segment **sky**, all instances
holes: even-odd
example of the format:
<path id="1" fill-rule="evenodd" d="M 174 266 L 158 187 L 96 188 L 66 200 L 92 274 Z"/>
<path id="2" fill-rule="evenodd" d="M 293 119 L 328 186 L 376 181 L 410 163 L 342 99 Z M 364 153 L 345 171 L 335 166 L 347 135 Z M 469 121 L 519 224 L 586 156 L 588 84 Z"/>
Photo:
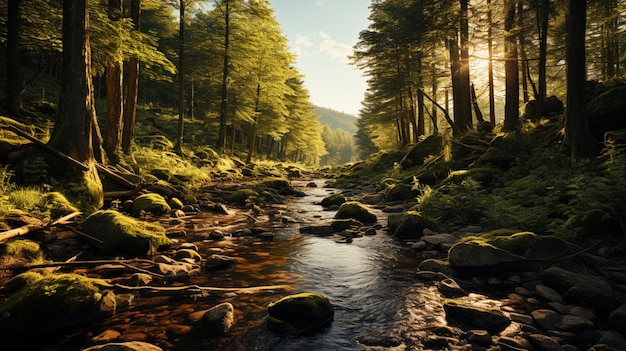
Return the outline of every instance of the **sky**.
<path id="1" fill-rule="evenodd" d="M 295 66 L 304 77 L 304 83 L 309 92 L 311 102 L 315 105 L 358 116 L 367 86 L 366 78 L 346 57 L 352 54 L 353 46 L 357 43 L 360 31 L 367 29 L 370 0 L 270 0 L 275 12 L 276 20 L 281 24 L 283 33 L 288 39 L 291 52 L 297 55 Z"/>

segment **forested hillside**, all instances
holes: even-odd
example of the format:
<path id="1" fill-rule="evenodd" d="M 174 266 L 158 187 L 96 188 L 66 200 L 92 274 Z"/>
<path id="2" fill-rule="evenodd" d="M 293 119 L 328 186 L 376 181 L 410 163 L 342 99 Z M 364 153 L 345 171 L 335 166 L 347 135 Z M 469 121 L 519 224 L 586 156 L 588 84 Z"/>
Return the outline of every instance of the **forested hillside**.
<path id="1" fill-rule="evenodd" d="M 313 111 L 318 116 L 318 120 L 323 129 L 322 136 L 328 154 L 322 157 L 319 165 L 336 165 L 348 163 L 355 160 L 356 154 L 356 149 L 354 141 L 354 135 L 357 130 L 356 122 L 358 121 L 358 117 L 330 109 L 316 106 Z"/>

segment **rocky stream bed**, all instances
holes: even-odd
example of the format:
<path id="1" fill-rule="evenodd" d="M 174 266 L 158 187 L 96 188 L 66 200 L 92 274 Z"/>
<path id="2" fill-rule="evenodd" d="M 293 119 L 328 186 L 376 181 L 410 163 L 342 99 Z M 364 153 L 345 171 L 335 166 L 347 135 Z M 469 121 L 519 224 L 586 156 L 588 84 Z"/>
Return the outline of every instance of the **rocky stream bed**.
<path id="1" fill-rule="evenodd" d="M 144 216 L 145 220 L 160 223 L 173 243 L 168 249 L 152 253 L 143 260 L 101 255 L 73 231 L 55 229 L 55 234 L 33 234 L 33 240 L 39 240 L 50 262 L 66 261 L 66 265 L 47 265 L 36 270 L 74 273 L 105 280 L 111 292 L 108 315 L 65 325 L 35 311 L 30 311 L 31 329 L 8 341 L 0 341 L 2 349 L 61 350 L 367 350 L 626 350 L 626 315 L 624 259 L 611 256 L 610 243 L 598 242 L 584 250 L 522 235 L 517 236 L 532 241 L 532 252 L 512 252 L 490 245 L 479 245 L 466 238 L 480 236 L 484 229 L 471 226 L 444 233 L 411 221 L 413 200 L 386 203 L 384 194 L 366 187 L 336 187 L 333 181 L 314 177 L 291 178 L 289 189 L 254 188 L 255 180 L 216 183 L 205 188 L 198 194 L 199 203 L 157 216 Z M 335 311 L 332 322 L 282 334 L 268 329 L 268 305 L 282 298 L 302 291 L 327 296 Z M 331 194 L 342 194 L 346 200 L 363 203 L 376 218 L 372 223 L 332 225 L 339 205 L 321 206 L 322 201 Z M 0 302 L 6 301 L 12 293 L 5 286 L 11 277 L 25 270 L 5 264 L 1 279 Z M 263 201 L 233 201 L 233 194 L 245 188 L 255 192 Z M 398 237 L 392 230 L 404 226 L 415 235 Z M 453 245 L 461 239 L 467 240 L 463 245 Z"/>

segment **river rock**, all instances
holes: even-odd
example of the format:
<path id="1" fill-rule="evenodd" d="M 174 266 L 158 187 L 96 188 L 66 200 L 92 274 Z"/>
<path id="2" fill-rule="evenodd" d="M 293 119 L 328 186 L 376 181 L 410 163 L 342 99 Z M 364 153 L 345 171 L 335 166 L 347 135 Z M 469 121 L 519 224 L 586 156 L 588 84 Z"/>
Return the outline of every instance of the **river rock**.
<path id="1" fill-rule="evenodd" d="M 626 333 L 626 303 L 610 313 L 608 318 L 608 322 L 610 326 L 623 333 Z"/>
<path id="2" fill-rule="evenodd" d="M 467 332 L 466 337 L 469 342 L 483 346 L 489 346 L 491 345 L 493 341 L 491 336 L 487 331 L 483 330 L 471 330 Z"/>
<path id="3" fill-rule="evenodd" d="M 438 282 L 437 286 L 438 290 L 441 294 L 447 298 L 454 298 L 468 295 L 467 292 L 461 288 L 455 280 L 451 278 L 447 278 Z"/>
<path id="4" fill-rule="evenodd" d="M 550 267 L 542 272 L 541 278 L 545 285 L 551 287 L 560 293 L 564 295 L 565 300 L 574 303 L 584 303 L 603 311 L 609 311 L 619 306 L 612 288 L 609 282 L 601 277 L 571 272 L 558 267 Z"/>
<path id="5" fill-rule="evenodd" d="M 568 314 L 563 316 L 559 329 L 565 331 L 577 332 L 581 330 L 593 328 L 594 324 L 590 321 L 586 319 L 581 317 Z"/>
<path id="6" fill-rule="evenodd" d="M 268 329 L 280 333 L 294 333 L 309 332 L 317 330 L 323 327 L 332 321 L 334 317 L 334 309 L 328 298 L 324 295 L 311 293 L 299 293 L 301 294 L 290 295 L 269 304 L 268 307 L 269 317 L 267 323 Z"/>
<path id="7" fill-rule="evenodd" d="M 195 250 L 191 249 L 179 249 L 181 250 L 177 250 L 174 254 L 174 260 L 190 259 L 194 261 L 195 262 L 200 262 L 202 259 L 201 255 Z"/>
<path id="8" fill-rule="evenodd" d="M 626 350 L 626 341 L 622 335 L 618 332 L 609 330 L 610 331 L 603 332 L 597 343 L 607 345 L 616 349 L 617 350 Z"/>
<path id="9" fill-rule="evenodd" d="M 561 326 L 561 322 L 564 317 L 562 315 L 552 310 L 546 309 L 538 309 L 531 312 L 531 315 L 538 325 L 547 330 L 557 330 Z"/>
<path id="10" fill-rule="evenodd" d="M 151 269 L 155 272 L 165 276 L 169 279 L 178 281 L 182 281 L 186 280 L 190 278 L 192 274 L 196 269 L 192 264 L 185 262 L 180 262 L 178 261 L 172 264 L 158 263 Z"/>
<path id="11" fill-rule="evenodd" d="M 557 341 L 550 337 L 545 335 L 539 334 L 529 334 L 528 338 L 532 344 L 539 348 L 542 351 L 564 351 L 564 349 Z"/>
<path id="12" fill-rule="evenodd" d="M 446 300 L 443 305 L 446 316 L 446 320 L 451 324 L 456 325 L 463 329 L 482 329 L 494 334 L 499 333 L 505 329 L 511 324 L 511 320 L 498 310 L 490 310 L 485 308 L 465 305 L 455 300 Z"/>
<path id="13" fill-rule="evenodd" d="M 216 254 L 211 254 L 206 260 L 204 267 L 208 270 L 215 270 L 227 268 L 232 266 L 236 264 L 237 260 L 234 258 L 227 256 Z"/>
<path id="14" fill-rule="evenodd" d="M 532 346 L 528 340 L 520 336 L 513 336 L 515 337 L 507 336 L 501 336 L 496 340 L 496 344 L 500 347 L 501 350 L 512 351 L 533 350 Z"/>
<path id="15" fill-rule="evenodd" d="M 450 267 L 448 261 L 437 259 L 426 259 L 419 264 L 418 269 L 420 271 L 426 271 L 439 272 L 447 276 L 454 276 L 458 273 L 454 269 Z"/>
<path id="16" fill-rule="evenodd" d="M 450 248 L 448 260 L 452 268 L 466 271 L 468 270 L 494 273 L 499 272 L 505 272 L 520 265 L 525 261 L 524 257 L 514 254 L 510 252 L 491 245 L 487 245 L 476 242 L 468 241 L 464 241 L 456 244 Z"/>
<path id="17" fill-rule="evenodd" d="M 224 334 L 228 332 L 232 326 L 234 322 L 234 306 L 230 303 L 222 303 L 211 308 L 204 313 L 202 319 L 203 324 L 208 331 L 213 333 Z"/>
<path id="18" fill-rule="evenodd" d="M 156 193 L 151 193 L 145 194 L 139 196 L 134 200 L 132 208 L 132 215 L 137 218 L 142 212 L 151 214 L 159 216 L 171 212 L 171 207 L 167 202 L 164 197 Z"/>
<path id="19" fill-rule="evenodd" d="M 366 224 L 372 224 L 377 222 L 377 216 L 359 202 L 353 201 L 342 203 L 335 215 L 335 219 L 348 219 L 350 218 Z"/>
<path id="20" fill-rule="evenodd" d="M 340 193 L 336 194 L 331 194 L 325 197 L 321 200 L 320 205 L 326 208 L 328 208 L 332 206 L 339 206 L 347 201 L 344 195 Z"/>
<path id="21" fill-rule="evenodd" d="M 537 296 L 547 301 L 554 302 L 559 302 L 559 303 L 563 302 L 563 299 L 561 295 L 555 290 L 542 284 L 538 284 L 535 288 L 535 292 Z"/>
<path id="22" fill-rule="evenodd" d="M 435 230 L 435 231 L 439 229 L 439 225 L 433 220 L 416 211 L 406 211 L 408 212 L 393 214 L 388 217 L 388 224 L 389 232 L 400 239 L 419 239 L 423 237 L 425 229 Z"/>
<path id="23" fill-rule="evenodd" d="M 385 197 L 385 202 L 389 202 L 402 201 L 415 198 L 419 195 L 419 191 L 417 189 L 413 189 L 413 187 L 411 184 L 399 183 L 394 185 L 390 186 Z"/>
<path id="24" fill-rule="evenodd" d="M 94 346 L 83 349 L 83 351 L 162 351 L 163 349 L 157 346 L 145 342 L 137 341 L 133 341 L 129 342 L 115 343 L 110 343 L 99 345 Z"/>
<path id="25" fill-rule="evenodd" d="M 458 239 L 457 237 L 451 234 L 442 233 L 440 234 L 425 235 L 420 239 L 427 243 L 434 246 L 438 248 L 445 248 L 447 249 L 453 245 Z"/>

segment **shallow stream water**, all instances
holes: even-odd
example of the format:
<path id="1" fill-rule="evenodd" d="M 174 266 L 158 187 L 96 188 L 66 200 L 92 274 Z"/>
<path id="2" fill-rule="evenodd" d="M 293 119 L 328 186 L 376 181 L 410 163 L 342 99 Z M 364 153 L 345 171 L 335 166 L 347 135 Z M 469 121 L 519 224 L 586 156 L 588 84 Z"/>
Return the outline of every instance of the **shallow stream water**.
<path id="1" fill-rule="evenodd" d="M 420 346 L 436 326 L 445 324 L 444 312 L 441 306 L 442 298 L 433 283 L 421 281 L 414 275 L 420 261 L 412 250 L 403 246 L 385 232 L 386 215 L 375 209 L 382 227 L 375 235 L 355 238 L 352 243 L 340 243 L 331 238 L 299 233 L 301 226 L 326 224 L 334 217 L 334 211 L 325 211 L 318 204 L 325 195 L 338 190 L 324 187 L 324 180 L 317 180 L 318 187 L 304 187 L 308 182 L 292 184 L 305 192 L 306 196 L 291 200 L 282 210 L 294 220 L 289 224 L 274 231 L 274 241 L 246 240 L 197 243 L 204 258 L 214 252 L 237 258 L 238 263 L 226 270 L 200 274 L 185 284 L 224 287 L 239 287 L 286 284 L 292 287 L 291 292 L 279 291 L 217 297 L 179 298 L 168 297 L 128 299 L 129 306 L 121 309 L 113 317 L 85 326 L 57 343 L 44 348 L 50 350 L 75 349 L 76 344 L 89 345 L 89 339 L 108 330 L 120 331 L 121 337 L 115 342 L 137 340 L 152 343 L 166 350 L 366 350 L 397 350 L 424 349 Z M 267 304 L 289 294 L 299 292 L 311 292 L 326 294 L 335 308 L 334 322 L 319 333 L 303 336 L 280 336 L 266 329 Z M 200 326 L 190 324 L 188 317 L 190 313 L 208 308 L 223 302 L 231 302 L 235 308 L 235 323 L 227 336 L 215 336 L 203 331 Z M 481 296 L 473 296 L 478 303 L 491 303 Z"/>

